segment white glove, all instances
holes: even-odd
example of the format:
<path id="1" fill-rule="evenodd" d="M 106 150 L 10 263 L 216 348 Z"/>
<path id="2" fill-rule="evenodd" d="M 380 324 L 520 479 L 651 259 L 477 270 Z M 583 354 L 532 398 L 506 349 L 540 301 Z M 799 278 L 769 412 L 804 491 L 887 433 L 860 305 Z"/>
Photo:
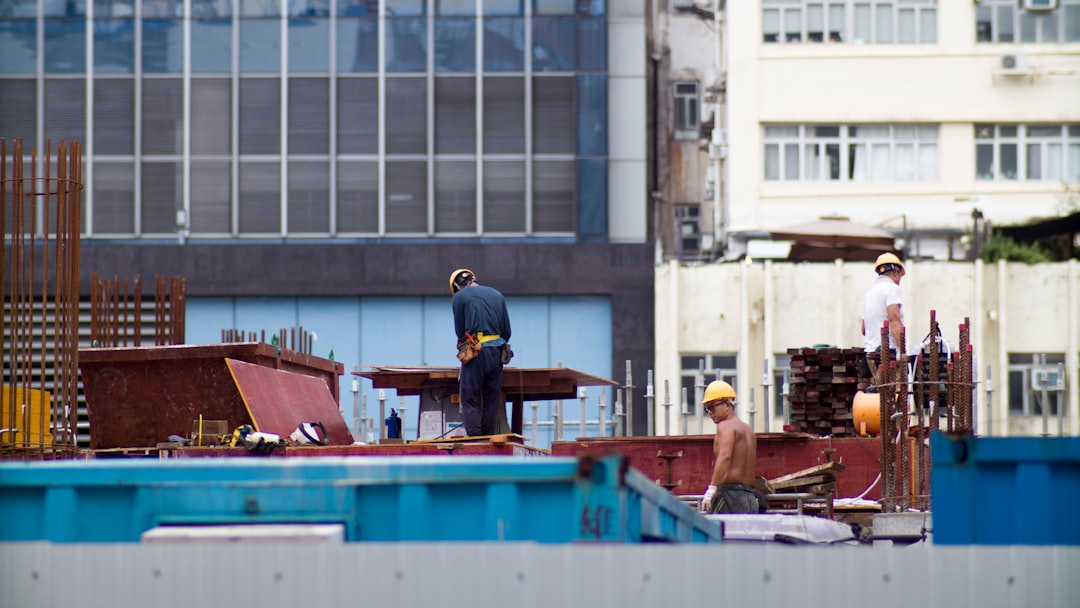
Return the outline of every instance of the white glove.
<path id="1" fill-rule="evenodd" d="M 708 511 L 713 499 L 717 492 L 717 486 L 713 485 L 709 485 L 702 499 L 700 507 L 701 512 L 708 512 Z"/>

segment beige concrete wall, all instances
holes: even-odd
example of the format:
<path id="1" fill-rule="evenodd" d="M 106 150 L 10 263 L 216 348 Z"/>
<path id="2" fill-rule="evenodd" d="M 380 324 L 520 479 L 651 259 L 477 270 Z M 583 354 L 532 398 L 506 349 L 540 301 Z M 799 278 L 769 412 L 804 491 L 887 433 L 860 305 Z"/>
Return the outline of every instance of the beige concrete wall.
<path id="1" fill-rule="evenodd" d="M 862 347 L 860 328 L 862 295 L 875 279 L 871 263 L 737 262 L 691 266 L 671 262 L 656 268 L 656 355 L 655 386 L 662 387 L 665 379 L 678 391 L 680 355 L 729 352 L 738 353 L 739 367 L 738 392 L 745 403 L 750 388 L 756 389 L 757 431 L 765 430 L 761 401 L 764 358 L 798 347 L 828 344 L 843 347 Z M 929 262 L 907 264 L 907 274 L 900 284 L 904 299 L 903 312 L 909 345 L 920 342 L 928 334 L 930 310 L 934 310 L 943 334 L 955 349 L 961 323 L 970 320 L 970 338 L 981 381 L 988 365 L 992 368 L 993 434 L 1031 434 L 1034 421 L 1011 418 L 1007 428 L 1000 422 L 1008 418 L 1008 387 L 1002 384 L 1010 353 L 1066 353 L 1068 415 L 1067 432 L 1080 435 L 1080 400 L 1077 387 L 1080 367 L 1080 262 L 1036 265 Z M 981 382 L 976 403 L 979 432 L 986 433 L 986 382 Z M 656 406 L 656 428 L 663 429 L 663 410 Z M 672 413 L 671 429 L 682 428 L 677 412 Z M 782 420 L 769 420 L 770 430 L 780 430 Z M 748 408 L 739 411 L 746 418 Z"/>

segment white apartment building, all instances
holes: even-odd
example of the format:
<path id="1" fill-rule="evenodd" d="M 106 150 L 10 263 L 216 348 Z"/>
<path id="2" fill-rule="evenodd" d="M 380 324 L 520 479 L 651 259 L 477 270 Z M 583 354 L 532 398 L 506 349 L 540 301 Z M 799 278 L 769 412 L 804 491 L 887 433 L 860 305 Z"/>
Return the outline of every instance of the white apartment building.
<path id="1" fill-rule="evenodd" d="M 962 259 L 976 209 L 985 221 L 998 226 L 1061 214 L 1067 184 L 1080 182 L 1080 0 L 771 0 L 720 2 L 719 20 L 714 18 L 714 2 L 656 2 L 652 53 L 664 63 L 671 97 L 668 124 L 668 178 L 658 180 L 676 226 L 685 234 L 699 233 L 708 257 L 733 259 L 771 231 L 832 215 L 893 231 L 909 258 Z M 718 167 L 723 176 L 718 201 L 713 180 Z M 713 122 L 716 101 L 722 101 L 720 125 Z"/>
<path id="2" fill-rule="evenodd" d="M 703 364 L 707 381 L 720 376 L 734 383 L 744 404 L 756 390 L 756 430 L 779 430 L 782 419 L 774 397 L 788 348 L 824 344 L 859 347 L 859 305 L 874 276 L 869 264 L 794 264 L 760 259 L 786 257 L 786 249 L 770 240 L 770 233 L 829 215 L 890 231 L 910 270 L 902 286 L 909 341 L 927 334 L 929 310 L 936 310 L 946 337 L 955 342 L 958 323 L 970 318 L 980 384 L 977 390 L 978 432 L 997 435 L 1077 434 L 1080 366 L 1078 263 L 1042 265 L 967 263 L 976 216 L 996 227 L 1079 211 L 1066 194 L 1080 183 L 1080 0 L 769 0 L 696 3 L 672 0 L 653 4 L 650 53 L 658 81 L 656 179 L 658 266 L 656 277 L 656 395 L 670 385 L 674 408 L 655 407 L 658 434 L 681 432 L 680 387 L 693 399 L 696 370 Z M 1065 388 L 1048 399 L 1049 422 L 1042 417 L 1039 368 L 1062 368 Z M 767 418 L 763 392 L 773 396 Z"/>

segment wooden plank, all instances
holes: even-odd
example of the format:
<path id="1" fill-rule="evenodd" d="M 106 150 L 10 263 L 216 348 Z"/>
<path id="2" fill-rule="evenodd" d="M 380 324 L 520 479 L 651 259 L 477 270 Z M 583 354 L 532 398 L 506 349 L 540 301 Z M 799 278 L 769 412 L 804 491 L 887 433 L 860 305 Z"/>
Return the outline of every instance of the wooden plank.
<path id="1" fill-rule="evenodd" d="M 830 482 L 834 480 L 833 475 L 815 475 L 817 476 L 803 477 L 781 481 L 770 480 L 769 483 L 775 490 L 782 490 L 822 484 Z"/>
<path id="2" fill-rule="evenodd" d="M 768 480 L 772 484 L 802 477 L 825 474 L 833 474 L 842 472 L 846 469 L 841 463 L 835 462 L 830 462 L 811 467 L 792 473 Z"/>

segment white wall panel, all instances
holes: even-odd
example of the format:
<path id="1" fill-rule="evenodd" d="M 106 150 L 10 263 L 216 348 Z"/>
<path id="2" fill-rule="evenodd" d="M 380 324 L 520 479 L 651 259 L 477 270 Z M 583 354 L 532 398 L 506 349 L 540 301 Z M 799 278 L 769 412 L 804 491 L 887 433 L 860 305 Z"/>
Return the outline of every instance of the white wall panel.
<path id="1" fill-rule="evenodd" d="M 238 597 L 267 608 L 278 606 L 370 605 L 383 607 L 437 605 L 616 608 L 648 606 L 760 605 L 817 608 L 906 608 L 913 606 L 952 608 L 958 606 L 1072 608 L 1080 596 L 1080 547 L 969 546 L 861 547 L 793 547 L 781 545 L 547 545 L 523 543 L 268 544 L 248 543 L 195 545 L 113 545 L 26 543 L 0 543 L 0 601 L 7 606 L 146 606 L 186 608 L 206 598 Z"/>

